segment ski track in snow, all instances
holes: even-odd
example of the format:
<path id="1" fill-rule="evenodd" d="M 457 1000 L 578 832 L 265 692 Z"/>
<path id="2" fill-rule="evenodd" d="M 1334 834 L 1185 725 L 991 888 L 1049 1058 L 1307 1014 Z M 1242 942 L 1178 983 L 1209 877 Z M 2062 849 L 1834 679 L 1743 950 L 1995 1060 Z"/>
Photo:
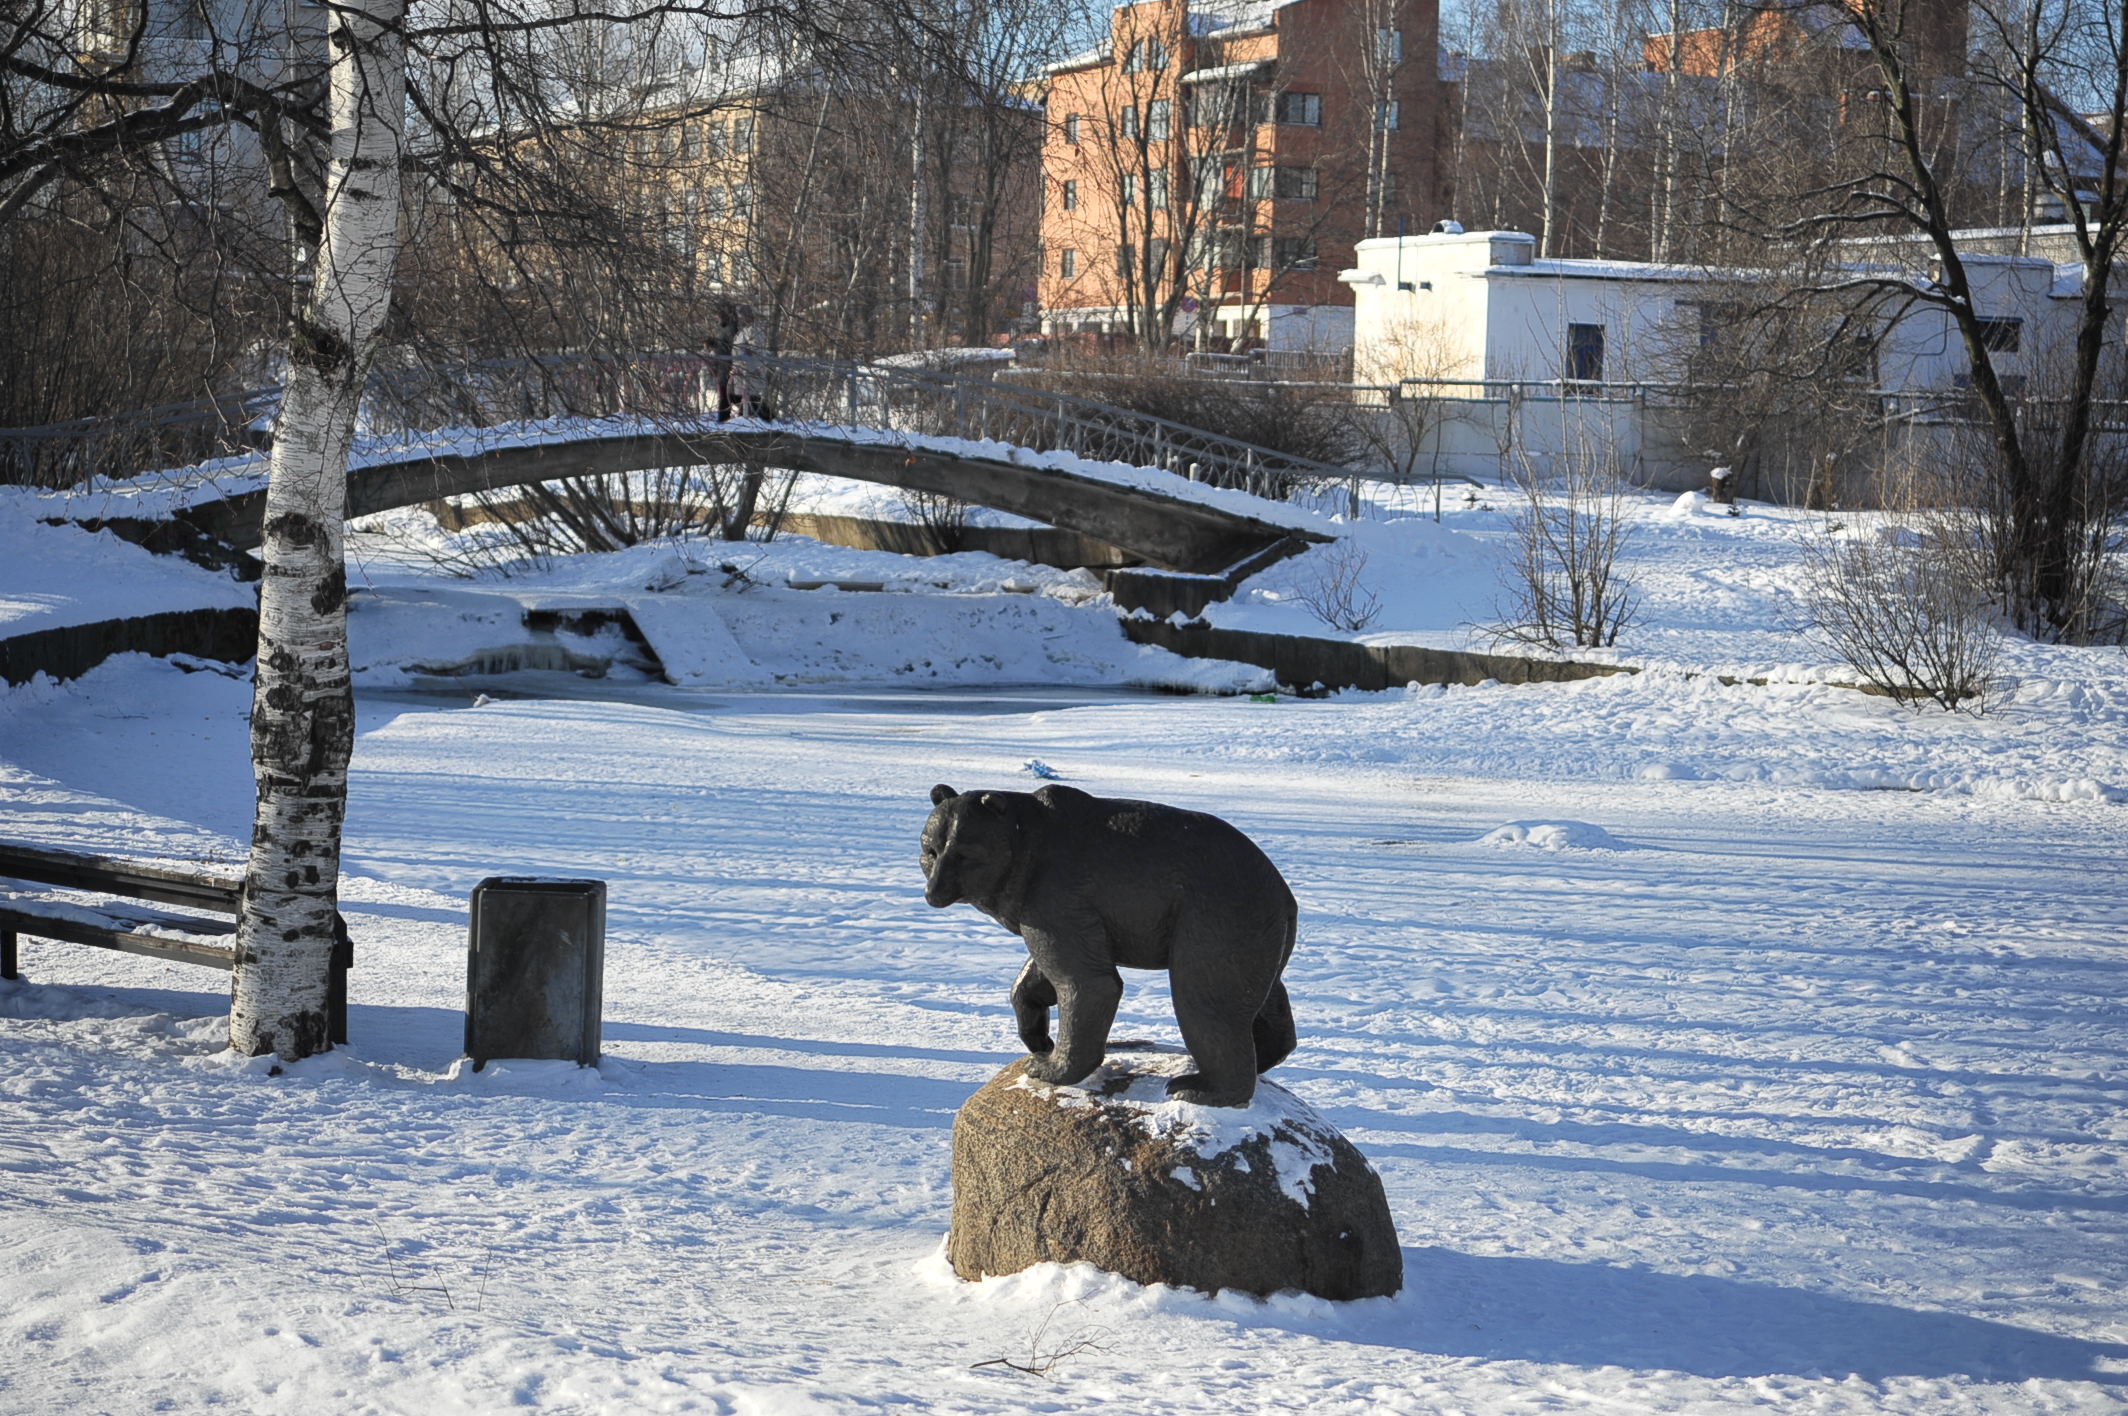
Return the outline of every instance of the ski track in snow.
<path id="1" fill-rule="evenodd" d="M 1819 687 L 1744 689 L 1654 675 L 1568 685 L 1358 696 L 1316 703 L 1151 698 L 1039 709 L 936 696 L 679 695 L 635 701 L 373 697 L 362 703 L 343 896 L 357 942 L 350 1047 L 270 1077 L 220 1053 L 227 993 L 203 970 L 29 941 L 23 985 L 2 985 L 0 1410 L 547 1411 L 1170 1410 L 2120 1411 L 2128 1385 L 2123 942 L 2122 806 L 2062 782 L 2128 783 L 2111 703 L 1953 720 Z M 949 1132 L 954 1109 L 1017 1051 L 1006 995 L 1020 945 L 973 911 L 925 908 L 914 853 L 931 783 L 1031 788 L 1030 757 L 1081 788 L 1214 810 L 1256 836 L 1289 877 L 1303 909 L 1290 983 L 1303 1041 L 1277 1078 L 1346 1131 L 1381 1171 L 1407 1254 L 1403 1295 L 1353 1305 L 1146 1290 L 1080 1266 L 963 1285 L 936 1256 L 950 1214 Z M 244 683 L 124 656 L 76 683 L 0 696 L 0 836 L 233 862 L 248 824 Z M 489 873 L 593 874 L 611 881 L 604 1063 L 458 1067 L 466 890 Z M 1118 1030 L 1175 1041 L 1163 979 L 1133 975 Z M 1054 1350 L 1083 1335 L 1102 1343 L 1039 1378 L 969 1364 Z"/>

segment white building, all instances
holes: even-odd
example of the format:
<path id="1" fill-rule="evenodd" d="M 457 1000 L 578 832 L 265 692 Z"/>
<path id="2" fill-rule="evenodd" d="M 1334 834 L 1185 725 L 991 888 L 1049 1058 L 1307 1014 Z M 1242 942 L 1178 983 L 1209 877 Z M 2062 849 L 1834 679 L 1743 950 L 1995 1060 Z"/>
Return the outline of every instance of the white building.
<path id="1" fill-rule="evenodd" d="M 1433 396 L 1469 404 L 1452 408 L 1439 451 L 1454 475 L 1496 478 L 1512 444 L 1539 462 L 1594 431 L 1609 441 L 1635 480 L 1658 486 L 1700 486 L 1708 469 L 1706 455 L 1678 445 L 1660 414 L 1685 352 L 1696 343 L 1721 338 L 1721 320 L 1764 276 L 1752 271 L 1581 259 L 1536 259 L 1534 237 L 1521 232 L 1450 232 L 1358 243 L 1357 264 L 1339 277 L 1354 290 L 1354 381 L 1363 384 L 1424 383 Z M 2083 271 L 2042 257 L 1976 253 L 1962 255 L 1999 372 L 2013 395 L 2042 374 L 2049 355 L 2064 354 L 2073 335 Z M 1890 405 L 1943 404 L 1967 386 L 1965 347 L 1947 311 L 1918 304 L 1897 314 L 1857 347 L 1868 378 Z M 1926 281 L 1933 270 L 1887 265 L 1847 271 Z M 1926 252 L 1906 247 L 1897 254 L 1915 259 Z"/>

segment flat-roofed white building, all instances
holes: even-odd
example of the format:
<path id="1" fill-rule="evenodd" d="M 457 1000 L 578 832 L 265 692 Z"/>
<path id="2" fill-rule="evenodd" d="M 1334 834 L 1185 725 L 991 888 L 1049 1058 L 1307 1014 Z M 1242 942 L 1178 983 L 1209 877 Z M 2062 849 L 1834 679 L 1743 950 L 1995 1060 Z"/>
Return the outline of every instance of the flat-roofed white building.
<path id="1" fill-rule="evenodd" d="M 1681 445 L 1674 418 L 1664 418 L 1694 347 L 1722 338 L 1760 291 L 1775 294 L 1770 274 L 1753 270 L 1578 259 L 1538 259 L 1534 237 L 1517 231 L 1446 232 L 1357 243 L 1356 265 L 1339 276 L 1354 292 L 1354 381 L 1378 386 L 1416 380 L 1433 397 L 1472 405 L 1451 410 L 1440 435 L 1452 475 L 1496 477 L 1514 445 L 1536 461 L 1558 454 L 1566 440 L 1605 439 L 1634 479 L 1656 486 L 1693 487 L 1705 480 L 1709 454 Z M 1961 252 L 1999 376 L 2014 396 L 2042 378 L 2073 341 L 2084 271 L 2042 256 Z M 1854 332 L 1853 372 L 1890 412 L 1927 407 L 1940 412 L 1968 386 L 1970 361 L 1950 313 L 1934 305 L 1889 303 Z M 1845 267 L 1842 277 L 1874 275 L 1921 284 L 1935 278 L 1925 248 L 1886 250 L 1887 264 Z"/>

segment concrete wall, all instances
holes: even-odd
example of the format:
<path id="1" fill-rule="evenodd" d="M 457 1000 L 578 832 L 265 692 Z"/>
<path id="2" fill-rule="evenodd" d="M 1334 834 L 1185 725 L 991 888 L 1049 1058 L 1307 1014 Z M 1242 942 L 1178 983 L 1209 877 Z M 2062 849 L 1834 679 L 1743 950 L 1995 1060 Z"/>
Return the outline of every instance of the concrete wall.
<path id="1" fill-rule="evenodd" d="M 1524 459 L 1542 475 L 1553 475 L 1567 456 L 1614 457 L 1616 469 L 1630 482 L 1657 490 L 1679 491 L 1706 487 L 1709 459 L 1684 444 L 1675 431 L 1676 419 L 1659 406 L 1631 396 L 1562 399 L 1554 389 L 1510 389 L 1502 397 L 1442 399 L 1432 428 L 1422 439 L 1409 479 L 1426 485 L 1436 478 L 1497 485 Z M 1391 465 L 1379 460 L 1368 469 L 1374 476 L 1393 476 Z M 1386 412 L 1360 414 L 1393 428 Z"/>

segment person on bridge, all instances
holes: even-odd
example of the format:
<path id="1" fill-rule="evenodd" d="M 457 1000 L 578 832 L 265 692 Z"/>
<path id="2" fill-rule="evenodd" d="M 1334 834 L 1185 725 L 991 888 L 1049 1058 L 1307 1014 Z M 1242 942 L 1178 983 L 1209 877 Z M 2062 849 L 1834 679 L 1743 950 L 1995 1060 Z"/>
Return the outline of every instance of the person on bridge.
<path id="1" fill-rule="evenodd" d="M 718 300 L 715 310 L 716 324 L 712 331 L 702 337 L 701 348 L 709 357 L 704 374 L 705 385 L 713 380 L 716 400 L 716 420 L 720 423 L 730 420 L 732 405 L 732 358 L 735 339 L 740 329 L 739 309 L 731 300 Z M 703 403 L 707 402 L 708 387 L 704 387 Z"/>
<path id="2" fill-rule="evenodd" d="M 736 310 L 736 319 L 739 326 L 730 344 L 730 397 L 740 417 L 757 417 L 765 421 L 774 422 L 774 411 L 767 398 L 763 342 L 753 306 L 741 303 Z M 721 404 L 719 422 L 724 420 L 725 415 Z"/>

